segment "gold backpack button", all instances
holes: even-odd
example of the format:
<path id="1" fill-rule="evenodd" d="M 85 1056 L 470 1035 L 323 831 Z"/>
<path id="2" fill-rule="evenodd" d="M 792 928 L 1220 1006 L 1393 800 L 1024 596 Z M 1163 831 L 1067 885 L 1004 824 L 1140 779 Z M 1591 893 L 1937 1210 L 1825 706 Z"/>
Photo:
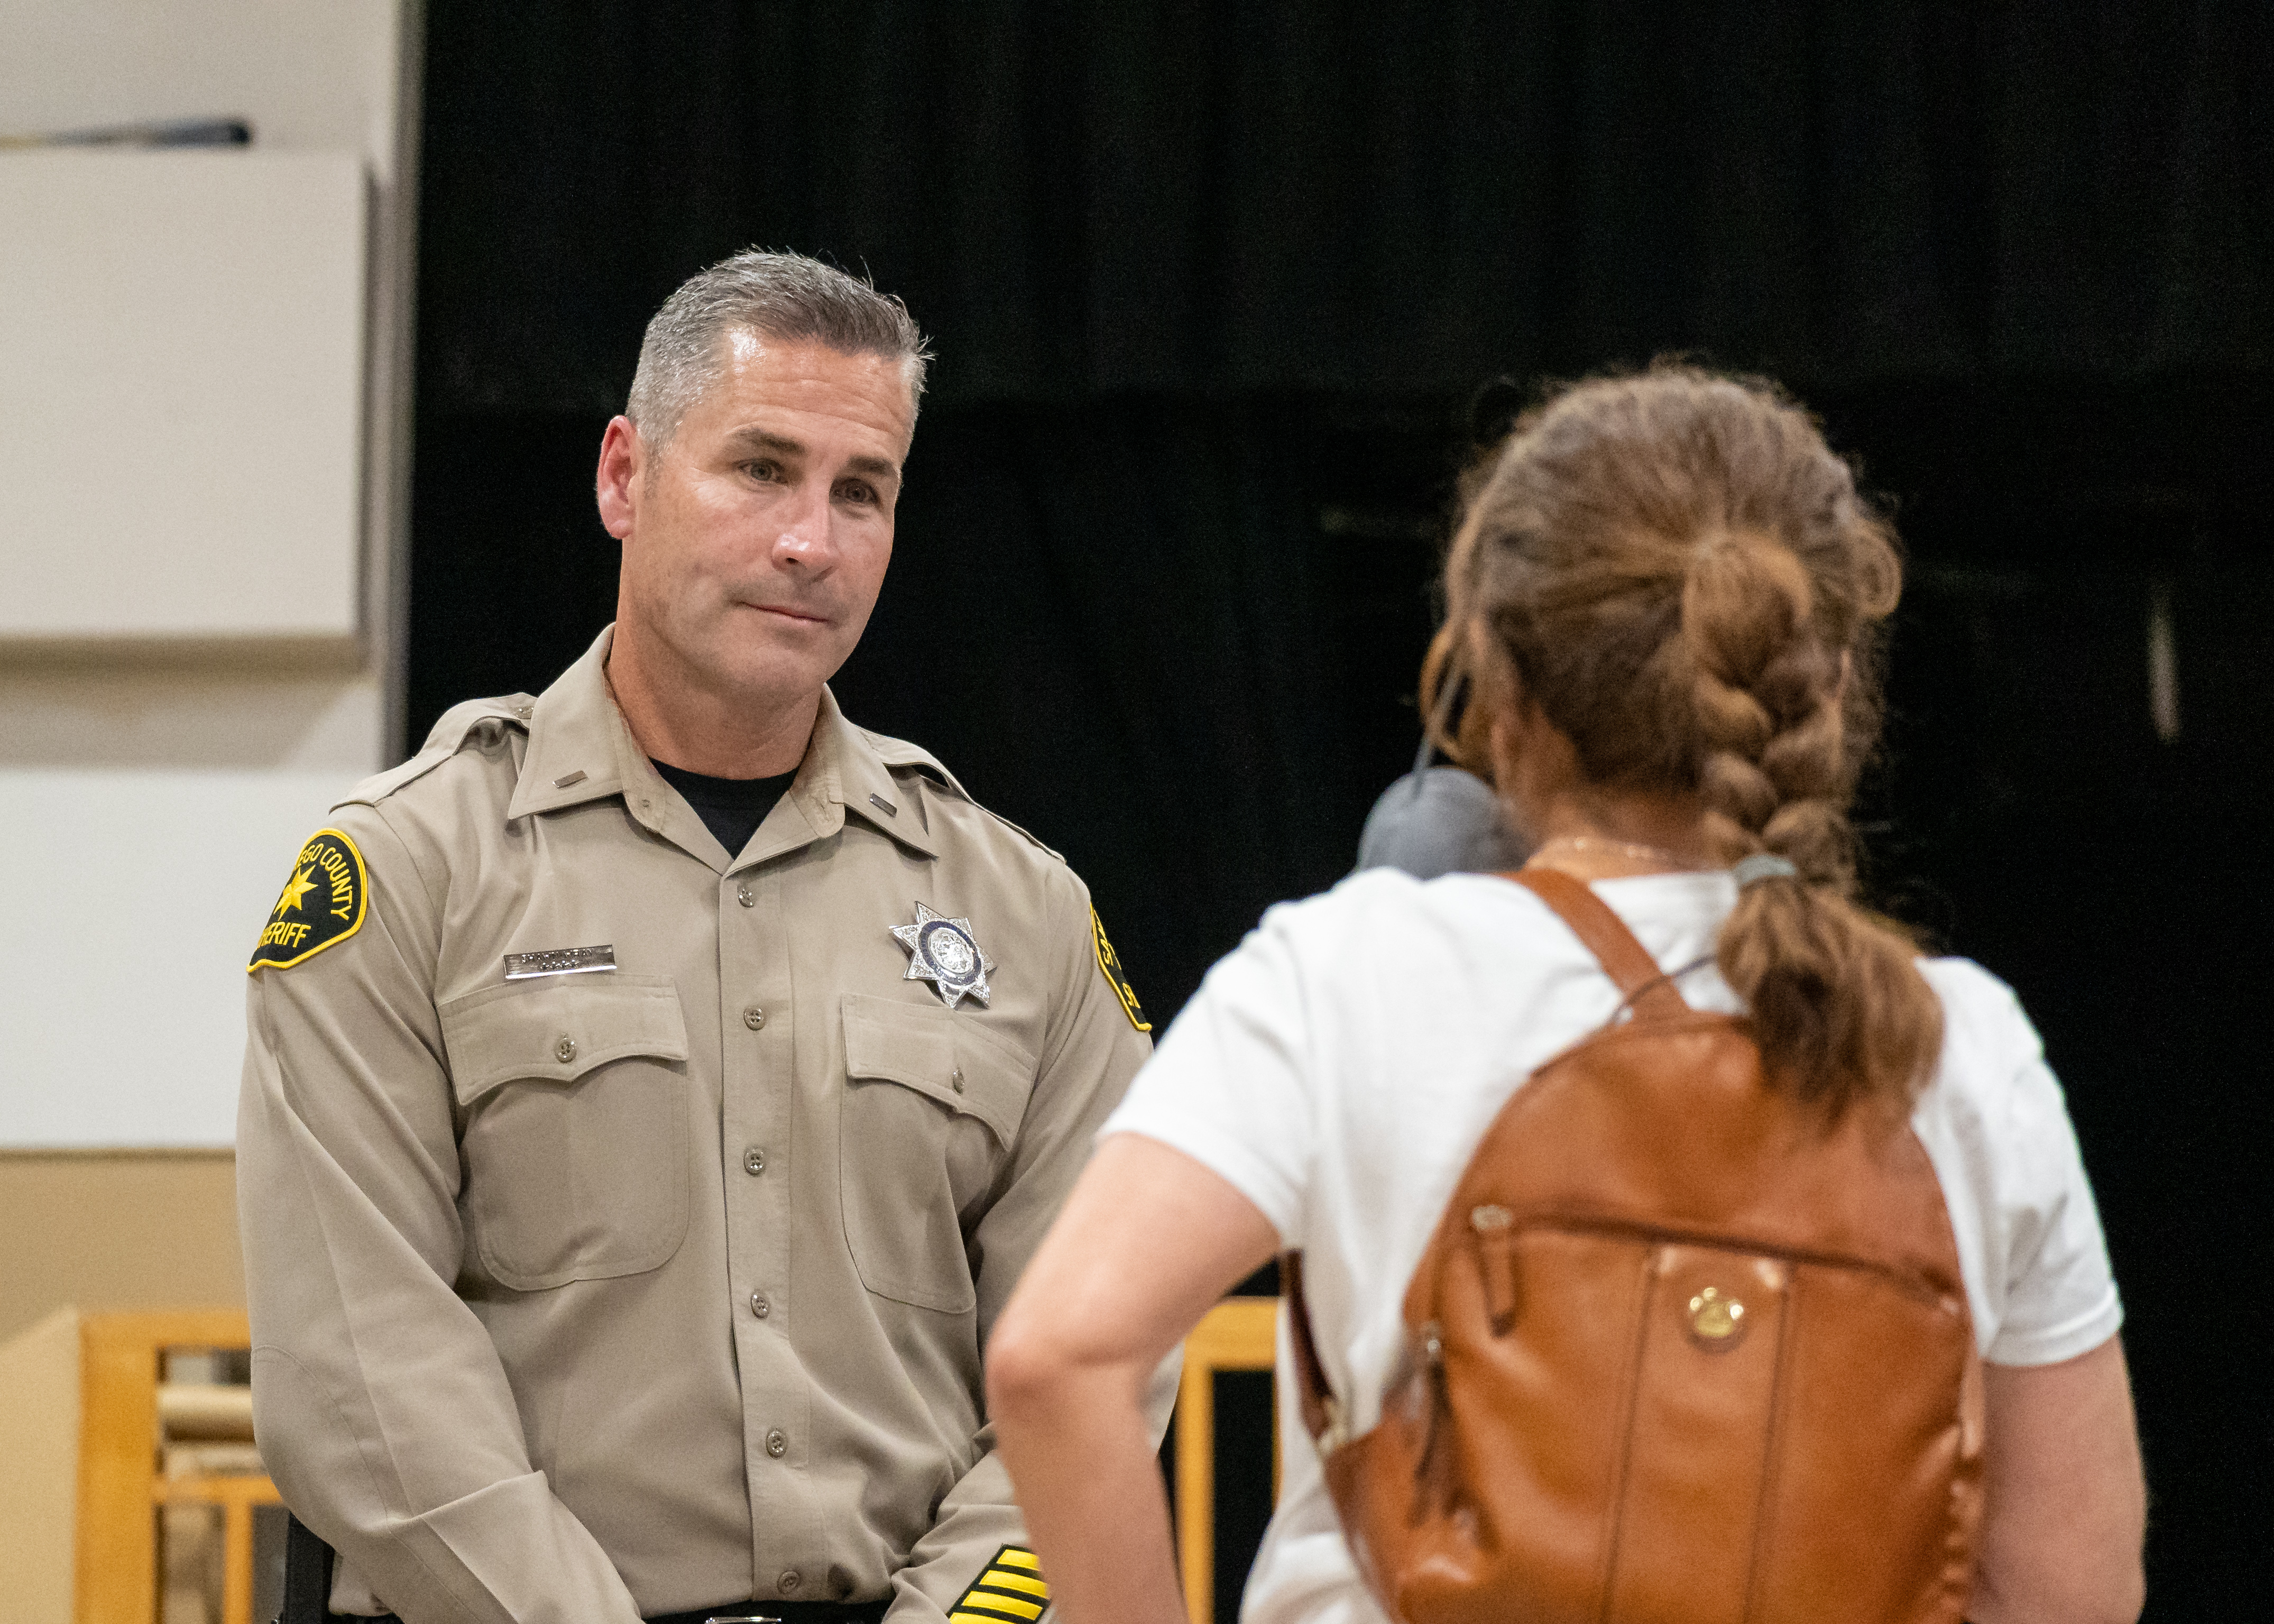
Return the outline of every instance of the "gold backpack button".
<path id="1" fill-rule="evenodd" d="M 1733 1346 L 1744 1328 L 1745 1306 L 1741 1300 L 1723 1294 L 1718 1288 L 1707 1286 L 1688 1300 L 1689 1327 L 1691 1336 L 1708 1350 L 1721 1350 Z"/>

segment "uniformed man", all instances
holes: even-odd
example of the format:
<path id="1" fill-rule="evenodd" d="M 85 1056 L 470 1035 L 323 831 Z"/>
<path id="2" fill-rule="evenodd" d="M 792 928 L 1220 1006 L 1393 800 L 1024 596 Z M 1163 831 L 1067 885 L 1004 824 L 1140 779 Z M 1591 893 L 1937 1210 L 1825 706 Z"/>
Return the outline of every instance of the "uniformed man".
<path id="1" fill-rule="evenodd" d="M 848 722 L 824 684 L 855 646 L 882 583 L 925 363 L 924 343 L 900 302 L 809 259 L 750 252 L 681 287 L 649 327 L 629 402 L 601 444 L 599 507 L 623 553 L 617 621 L 546 693 L 459 705 L 412 760 L 360 786 L 302 849 L 252 961 L 238 1161 L 260 1444 L 288 1503 L 338 1553 L 333 1611 L 403 1619 L 605 1624 L 670 1616 L 1033 1622 L 1048 1601 L 983 1413 L 981 1356 L 987 1332 L 1150 1041 L 1081 883 L 1053 852 L 981 808 L 926 751 Z"/>

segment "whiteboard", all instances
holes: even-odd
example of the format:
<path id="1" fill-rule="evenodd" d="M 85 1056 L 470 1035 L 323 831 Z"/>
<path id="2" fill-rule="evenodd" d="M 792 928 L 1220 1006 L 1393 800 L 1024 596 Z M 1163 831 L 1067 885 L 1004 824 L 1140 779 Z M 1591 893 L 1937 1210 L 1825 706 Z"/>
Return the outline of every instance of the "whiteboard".
<path id="1" fill-rule="evenodd" d="M 11 495 L 0 519 L 0 645 L 283 641 L 351 650 L 358 629 L 366 188 L 361 156 L 333 152 L 121 152 L 60 150 L 0 154 L 0 481 Z"/>

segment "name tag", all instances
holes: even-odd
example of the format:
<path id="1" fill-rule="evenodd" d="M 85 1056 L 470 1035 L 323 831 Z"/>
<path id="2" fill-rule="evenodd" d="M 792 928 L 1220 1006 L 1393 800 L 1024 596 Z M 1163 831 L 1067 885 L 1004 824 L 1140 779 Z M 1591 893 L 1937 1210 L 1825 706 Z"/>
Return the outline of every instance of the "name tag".
<path id="1" fill-rule="evenodd" d="M 508 981 L 549 976 L 615 971 L 616 966 L 613 944 L 504 955 L 505 978 Z"/>

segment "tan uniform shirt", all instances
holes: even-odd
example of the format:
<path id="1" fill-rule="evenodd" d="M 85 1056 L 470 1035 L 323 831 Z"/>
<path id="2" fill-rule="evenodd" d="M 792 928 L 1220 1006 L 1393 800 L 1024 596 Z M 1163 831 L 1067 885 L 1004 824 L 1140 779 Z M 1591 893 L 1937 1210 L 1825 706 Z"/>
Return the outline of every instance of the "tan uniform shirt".
<path id="1" fill-rule="evenodd" d="M 894 1600 L 893 1620 L 939 1620 L 1002 1547 L 1025 1538 L 983 1407 L 983 1340 L 1150 1042 L 1078 879 L 1057 855 L 975 805 L 926 753 L 847 724 L 828 695 L 795 782 L 739 855 L 727 853 L 636 747 L 605 681 L 606 634 L 540 698 L 462 704 L 441 719 L 421 756 L 361 786 L 303 853 L 255 960 L 239 1130 L 239 1176 L 261 1447 L 290 1504 L 342 1554 L 335 1604 L 439 1620 L 618 1620 L 751 1598 Z M 990 962 L 987 1000 L 946 1004 L 892 929 L 915 922 L 917 906 L 962 921 Z M 508 980 L 507 956 L 606 946 L 613 970 L 542 959 Z"/>

